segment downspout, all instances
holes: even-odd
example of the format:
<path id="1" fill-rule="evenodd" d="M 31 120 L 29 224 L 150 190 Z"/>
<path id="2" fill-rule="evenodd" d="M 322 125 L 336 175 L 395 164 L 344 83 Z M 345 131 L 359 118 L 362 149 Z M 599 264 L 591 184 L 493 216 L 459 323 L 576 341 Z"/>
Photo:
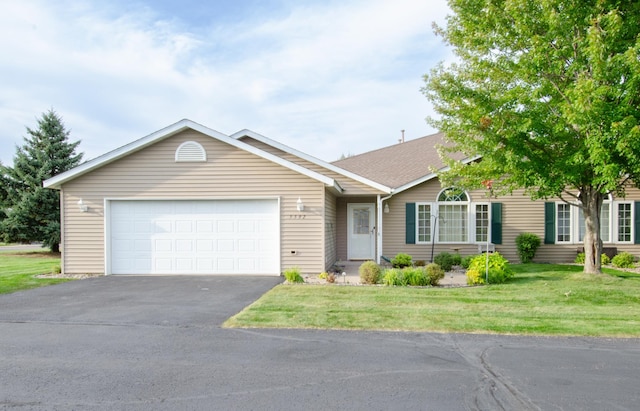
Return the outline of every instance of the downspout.
<path id="1" fill-rule="evenodd" d="M 376 255 L 376 263 L 381 265 L 381 258 L 383 246 L 382 218 L 383 210 L 383 202 L 391 198 L 393 194 L 383 198 L 382 199 L 379 193 L 377 196 L 377 239 L 376 246 L 377 244 Z"/>

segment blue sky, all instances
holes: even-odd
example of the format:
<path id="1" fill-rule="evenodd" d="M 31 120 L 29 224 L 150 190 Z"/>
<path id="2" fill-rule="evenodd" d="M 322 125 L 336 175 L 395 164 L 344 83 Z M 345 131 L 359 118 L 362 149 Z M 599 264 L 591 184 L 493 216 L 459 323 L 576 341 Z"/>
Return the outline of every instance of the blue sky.
<path id="1" fill-rule="evenodd" d="M 79 148 L 88 160 L 187 117 L 227 135 L 246 128 L 324 160 L 332 161 L 344 154 L 356 154 L 396 143 L 403 129 L 408 140 L 435 132 L 424 120 L 434 112 L 421 92 L 422 76 L 442 60 L 451 60 L 451 51 L 433 34 L 432 21 L 442 25 L 448 10 L 445 0 L 255 1 L 148 0 L 76 1 L 25 0 L 4 2 L 0 16 L 0 79 L 0 161 L 9 165 L 26 132 L 25 127 L 36 127 L 36 118 L 51 107 L 62 116 L 73 141 L 82 140 Z"/>

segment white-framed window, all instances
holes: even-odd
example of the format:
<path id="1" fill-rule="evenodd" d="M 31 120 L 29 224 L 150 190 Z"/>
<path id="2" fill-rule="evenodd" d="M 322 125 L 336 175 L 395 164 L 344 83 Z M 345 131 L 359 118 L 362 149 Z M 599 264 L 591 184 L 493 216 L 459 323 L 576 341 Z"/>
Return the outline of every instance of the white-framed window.
<path id="1" fill-rule="evenodd" d="M 469 216 L 469 197 L 465 191 L 457 188 L 450 187 L 441 191 L 437 198 L 438 210 L 438 242 L 443 243 L 461 243 L 468 242 Z"/>
<path id="2" fill-rule="evenodd" d="M 475 242 L 482 243 L 487 242 L 489 234 L 490 226 L 490 217 L 489 204 L 485 203 L 485 204 L 480 203 L 475 205 Z"/>
<path id="3" fill-rule="evenodd" d="M 427 203 L 417 203 L 417 225 L 416 223 L 417 231 L 417 243 L 428 243 L 432 241 L 432 231 L 431 227 L 432 223 L 431 210 L 431 204 Z"/>
<path id="4" fill-rule="evenodd" d="M 556 243 L 571 243 L 571 224 L 572 220 L 571 216 L 572 212 L 572 206 L 566 203 L 556 203 Z"/>
<path id="5" fill-rule="evenodd" d="M 633 242 L 633 211 L 632 203 L 628 202 L 617 203 L 617 242 Z"/>
<path id="6" fill-rule="evenodd" d="M 610 196 L 604 200 L 602 205 L 600 217 L 600 232 L 603 243 L 632 243 L 634 239 L 634 221 L 635 217 L 633 202 L 629 201 L 616 201 Z M 583 210 L 579 207 L 562 202 L 555 202 L 555 243 L 572 243 L 579 244 L 583 243 L 586 230 Z"/>
<path id="7" fill-rule="evenodd" d="M 425 244 L 434 242 L 447 244 L 472 243 L 486 243 L 488 239 L 493 240 L 492 223 L 494 204 L 488 201 L 474 202 L 466 191 L 453 187 L 442 189 L 432 202 L 407 203 L 412 208 L 411 221 L 407 221 L 407 229 L 412 231 L 407 237 L 410 244 Z M 501 233 L 501 223 L 499 219 L 497 223 L 500 228 L 496 232 Z M 501 217 L 501 206 L 497 215 Z M 501 242 L 501 237 L 497 240 Z"/>

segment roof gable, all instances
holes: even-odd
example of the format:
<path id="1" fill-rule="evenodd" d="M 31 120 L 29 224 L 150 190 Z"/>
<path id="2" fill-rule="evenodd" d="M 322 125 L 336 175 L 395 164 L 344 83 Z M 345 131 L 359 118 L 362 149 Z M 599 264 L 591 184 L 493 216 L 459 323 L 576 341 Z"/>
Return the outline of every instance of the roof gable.
<path id="1" fill-rule="evenodd" d="M 321 182 L 341 193 L 341 188 L 334 179 L 286 160 L 255 147 L 189 120 L 184 119 L 178 122 L 103 155 L 82 164 L 72 169 L 44 181 L 42 186 L 50 188 L 59 188 L 65 183 L 101 167 L 167 138 L 188 129 L 191 129 L 240 149 L 251 153 Z"/>

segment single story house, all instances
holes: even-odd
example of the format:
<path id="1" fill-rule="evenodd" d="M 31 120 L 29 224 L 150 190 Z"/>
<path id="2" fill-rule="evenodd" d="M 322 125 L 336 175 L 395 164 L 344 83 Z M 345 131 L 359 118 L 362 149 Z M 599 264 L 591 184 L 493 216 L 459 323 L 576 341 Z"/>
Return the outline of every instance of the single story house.
<path id="1" fill-rule="evenodd" d="M 518 261 L 514 238 L 521 232 L 534 232 L 545 240 L 535 259 L 548 262 L 573 261 L 585 228 L 578 210 L 559 201 L 532 201 L 519 191 L 510 196 L 489 199 L 483 190 L 468 192 L 441 186 L 434 169 L 444 167 L 434 147 L 444 142 L 442 134 L 436 134 L 328 163 L 248 130 L 226 135 L 186 119 L 46 180 L 43 186 L 61 191 L 61 229 L 62 271 L 68 274 L 94 273 L 113 274 L 226 274 L 279 275 L 286 269 L 297 265 L 304 273 L 317 273 L 330 269 L 338 260 L 378 260 L 403 252 L 429 262 L 431 256 L 443 251 L 473 254 L 486 247 L 497 250 L 514 262 Z M 640 192 L 634 189 L 624 198 L 610 198 L 603 209 L 603 231 L 606 245 L 640 255 Z"/>

